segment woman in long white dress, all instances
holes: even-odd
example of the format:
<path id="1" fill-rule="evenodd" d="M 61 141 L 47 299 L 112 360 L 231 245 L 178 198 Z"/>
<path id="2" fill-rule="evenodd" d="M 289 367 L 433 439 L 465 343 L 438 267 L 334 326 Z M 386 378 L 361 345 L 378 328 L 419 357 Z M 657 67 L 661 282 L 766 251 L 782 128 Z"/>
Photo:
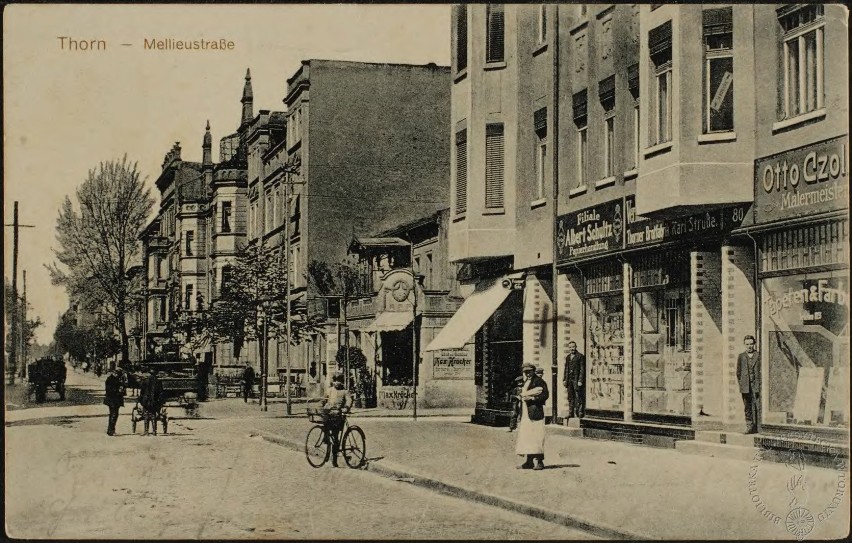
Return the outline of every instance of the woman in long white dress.
<path id="1" fill-rule="evenodd" d="M 536 375 L 534 365 L 527 363 L 522 366 L 524 381 L 520 393 L 522 408 L 516 445 L 516 454 L 526 457 L 526 461 L 517 468 L 539 470 L 543 469 L 545 433 L 544 405 L 549 395 L 547 384 L 544 380 Z"/>

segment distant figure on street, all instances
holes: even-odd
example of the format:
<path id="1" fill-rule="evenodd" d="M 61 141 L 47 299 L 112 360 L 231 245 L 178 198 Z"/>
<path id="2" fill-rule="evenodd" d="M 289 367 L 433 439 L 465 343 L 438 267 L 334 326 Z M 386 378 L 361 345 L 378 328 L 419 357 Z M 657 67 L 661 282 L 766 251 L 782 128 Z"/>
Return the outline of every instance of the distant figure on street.
<path id="1" fill-rule="evenodd" d="M 737 375 L 744 404 L 745 418 L 747 426 L 746 434 L 754 434 L 759 432 L 760 410 L 760 395 L 762 382 L 761 375 L 760 358 L 756 348 L 756 341 L 753 335 L 744 336 L 745 352 L 739 354 L 737 361 Z"/>
<path id="2" fill-rule="evenodd" d="M 566 358 L 565 369 L 563 383 L 567 390 L 567 396 L 569 404 L 569 409 L 568 418 L 572 417 L 583 418 L 585 409 L 585 372 L 586 360 L 584 355 L 578 352 L 576 342 L 570 341 L 568 344 L 568 354 Z"/>
<path id="3" fill-rule="evenodd" d="M 509 393 L 509 400 L 511 404 L 511 413 L 509 423 L 508 431 L 511 432 L 517 428 L 518 422 L 522 409 L 520 395 L 522 386 L 524 382 L 523 376 L 518 376 L 512 382 Z"/>
<path id="4" fill-rule="evenodd" d="M 332 466 L 337 467 L 337 458 L 340 446 L 339 439 L 345 420 L 345 416 L 350 410 L 353 404 L 353 400 L 348 390 L 345 389 L 344 380 L 344 376 L 338 373 L 333 376 L 332 381 L 332 387 L 330 387 L 325 397 L 320 403 L 325 415 L 325 420 L 324 427 L 331 437 L 332 441 Z"/>
<path id="5" fill-rule="evenodd" d="M 157 370 L 151 370 L 149 375 L 142 384 L 140 391 L 139 402 L 144 410 L 144 433 L 146 436 L 149 432 L 149 422 L 152 427 L 153 434 L 157 435 L 157 422 L 159 413 L 163 403 L 163 387 L 161 382 L 157 376 Z"/>
<path id="6" fill-rule="evenodd" d="M 119 414 L 119 410 L 124 404 L 123 397 L 124 399 L 125 388 L 117 371 L 110 371 L 105 381 L 105 394 L 103 402 L 109 409 L 107 435 L 111 436 L 115 435 L 116 424 Z"/>
<path id="7" fill-rule="evenodd" d="M 253 385 L 255 381 L 255 373 L 253 368 L 249 362 L 247 362 L 242 377 L 243 392 L 244 402 L 247 403 L 248 398 L 252 393 Z"/>
<path id="8" fill-rule="evenodd" d="M 544 454 L 545 428 L 544 405 L 549 396 L 548 388 L 546 382 L 535 374 L 535 366 L 526 362 L 522 367 L 524 381 L 520 395 L 522 402 L 522 409 L 516 446 L 516 454 L 526 457 L 526 461 L 517 468 L 540 470 L 544 469 Z"/>

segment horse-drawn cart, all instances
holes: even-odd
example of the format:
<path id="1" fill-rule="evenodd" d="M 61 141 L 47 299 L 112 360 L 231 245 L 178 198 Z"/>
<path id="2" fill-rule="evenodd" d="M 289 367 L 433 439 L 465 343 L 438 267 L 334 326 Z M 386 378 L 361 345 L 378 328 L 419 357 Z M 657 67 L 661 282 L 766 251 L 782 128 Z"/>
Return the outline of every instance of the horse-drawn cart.
<path id="1" fill-rule="evenodd" d="M 27 365 L 27 371 L 29 386 L 28 396 L 34 394 L 36 402 L 41 403 L 45 401 L 49 388 L 58 393 L 60 400 L 65 400 L 65 394 L 66 368 L 63 360 L 49 357 L 44 357 L 35 362 Z"/>

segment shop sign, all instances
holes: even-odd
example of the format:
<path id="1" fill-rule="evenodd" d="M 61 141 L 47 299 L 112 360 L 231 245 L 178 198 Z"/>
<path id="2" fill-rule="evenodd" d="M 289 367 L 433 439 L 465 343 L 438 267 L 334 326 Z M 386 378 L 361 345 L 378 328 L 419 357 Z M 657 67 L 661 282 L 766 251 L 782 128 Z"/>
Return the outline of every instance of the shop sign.
<path id="1" fill-rule="evenodd" d="M 411 404 L 413 404 L 414 388 L 406 386 L 384 386 L 377 392 L 377 403 L 379 407 L 390 409 L 406 409 Z"/>
<path id="2" fill-rule="evenodd" d="M 570 261 L 623 249 L 623 199 L 618 199 L 564 215 L 560 216 L 557 220 L 557 262 Z"/>
<path id="3" fill-rule="evenodd" d="M 848 208 L 848 136 L 843 136 L 816 144 L 766 157 L 755 162 L 755 219 L 757 223 L 762 223 Z"/>
<path id="4" fill-rule="evenodd" d="M 449 349 L 436 351 L 433 356 L 433 379 L 438 380 L 468 380 L 474 378 L 474 358 L 473 345 L 468 345 L 461 349 Z"/>
<path id="5" fill-rule="evenodd" d="M 636 214 L 635 195 L 630 195 L 625 198 L 625 215 L 626 219 L 625 234 L 625 244 L 627 248 L 649 245 L 695 237 L 721 235 L 729 232 L 734 228 L 741 225 L 748 210 L 748 205 L 742 205 L 670 219 L 653 219 L 642 216 Z"/>

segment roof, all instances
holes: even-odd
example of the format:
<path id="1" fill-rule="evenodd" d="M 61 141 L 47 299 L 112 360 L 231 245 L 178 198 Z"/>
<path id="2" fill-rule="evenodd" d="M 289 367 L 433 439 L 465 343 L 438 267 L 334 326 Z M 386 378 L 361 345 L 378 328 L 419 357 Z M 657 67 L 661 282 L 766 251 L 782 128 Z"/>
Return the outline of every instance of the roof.
<path id="1" fill-rule="evenodd" d="M 350 250 L 361 250 L 369 248 L 405 247 L 409 247 L 410 246 L 409 242 L 397 237 L 361 237 L 355 236 L 350 245 Z"/>

